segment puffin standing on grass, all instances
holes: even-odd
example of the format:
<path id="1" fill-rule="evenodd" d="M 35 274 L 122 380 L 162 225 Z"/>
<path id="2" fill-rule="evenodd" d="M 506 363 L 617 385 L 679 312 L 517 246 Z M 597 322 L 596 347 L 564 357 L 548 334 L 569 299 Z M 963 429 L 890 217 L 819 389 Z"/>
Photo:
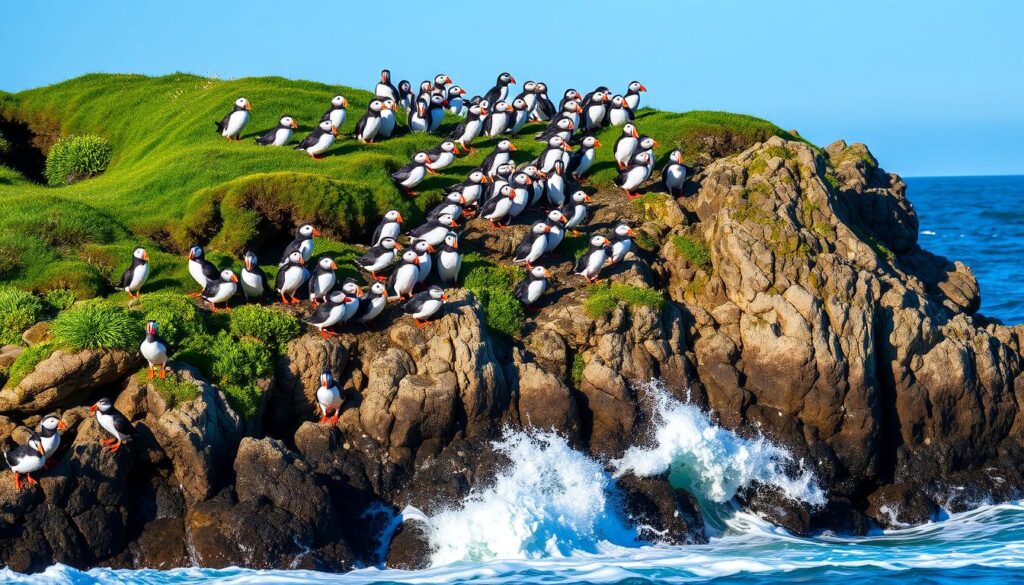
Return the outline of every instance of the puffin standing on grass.
<path id="1" fill-rule="evenodd" d="M 413 317 L 418 328 L 426 325 L 428 321 L 439 313 L 442 309 L 447 297 L 442 288 L 433 284 L 428 290 L 417 294 L 410 298 L 405 304 L 404 309 L 405 313 Z"/>
<path id="2" fill-rule="evenodd" d="M 46 460 L 44 467 L 47 468 L 51 467 L 56 461 L 53 457 L 61 444 L 61 432 L 66 431 L 68 427 L 66 423 L 56 415 L 51 414 L 44 417 L 39 423 L 37 432 L 43 447 Z"/>
<path id="3" fill-rule="evenodd" d="M 228 270 L 221 271 L 219 279 L 209 281 L 201 296 L 202 300 L 210 305 L 211 311 L 215 313 L 221 310 L 217 305 L 219 303 L 224 303 L 226 308 L 222 309 L 228 311 L 231 309 L 226 305 L 229 301 L 238 291 L 238 284 L 239 280 L 232 270 Z"/>
<path id="4" fill-rule="evenodd" d="M 380 75 L 380 79 L 375 88 L 375 96 L 381 98 L 389 98 L 398 103 L 400 100 L 399 90 L 392 84 L 390 71 L 387 69 L 383 69 Z"/>
<path id="5" fill-rule="evenodd" d="M 429 170 L 434 171 L 441 170 L 449 166 L 456 160 L 456 155 L 460 154 L 457 145 L 451 141 L 445 141 L 436 147 L 425 152 L 431 161 L 426 165 Z"/>
<path id="6" fill-rule="evenodd" d="M 336 139 L 338 130 L 329 120 L 324 120 L 319 123 L 317 127 L 298 144 L 294 149 L 305 151 L 315 160 L 320 160 L 325 152 L 332 146 Z"/>
<path id="7" fill-rule="evenodd" d="M 458 228 L 458 224 L 454 220 L 453 216 L 446 213 L 442 213 L 436 219 L 428 221 L 422 225 L 410 231 L 408 235 L 413 242 L 420 240 L 425 241 L 432 246 L 438 246 L 443 242 L 446 235 L 452 228 Z"/>
<path id="8" fill-rule="evenodd" d="M 412 161 L 391 174 L 392 180 L 409 196 L 414 197 L 419 194 L 411 189 L 423 181 L 427 173 L 436 174 L 428 165 L 432 162 L 429 155 L 425 152 L 418 152 L 413 156 Z"/>
<path id="9" fill-rule="evenodd" d="M 426 281 L 430 274 L 433 266 L 433 260 L 431 255 L 435 252 L 435 247 L 425 240 L 420 239 L 413 242 L 413 249 L 417 254 L 419 262 L 418 267 L 417 284 L 422 284 Z"/>
<path id="10" fill-rule="evenodd" d="M 512 157 L 511 152 L 516 151 L 516 146 L 509 140 L 505 139 L 498 142 L 492 152 L 488 154 L 481 165 L 481 169 L 489 176 L 493 176 L 498 166 L 510 162 Z"/>
<path id="11" fill-rule="evenodd" d="M 188 257 L 189 261 L 188 268 L 190 274 L 200 287 L 200 292 L 192 293 L 191 296 L 198 298 L 206 287 L 209 281 L 219 278 L 219 270 L 204 257 L 204 251 L 202 247 L 195 245 L 190 248 Z"/>
<path id="12" fill-rule="evenodd" d="M 293 251 L 287 257 L 284 262 L 280 267 L 275 282 L 275 290 L 278 291 L 284 304 L 297 304 L 300 302 L 296 295 L 299 288 L 310 278 L 310 274 L 305 265 L 305 260 L 302 253 L 298 251 Z M 291 299 L 286 298 L 286 295 L 291 297 Z"/>
<path id="13" fill-rule="evenodd" d="M 130 267 L 124 271 L 118 284 L 115 288 L 118 290 L 123 290 L 127 292 L 131 298 L 141 298 L 141 289 L 148 279 L 150 274 L 149 257 L 147 251 L 142 247 L 138 247 L 133 250 L 133 259 Z"/>
<path id="14" fill-rule="evenodd" d="M 397 105 L 395 101 L 390 98 L 382 98 L 383 106 L 380 113 L 380 125 L 377 136 L 380 138 L 387 138 L 391 137 L 396 126 L 396 117 L 395 113 L 397 109 Z"/>
<path id="15" fill-rule="evenodd" d="M 358 267 L 370 273 L 371 276 L 374 280 L 383 281 L 387 278 L 378 274 L 378 273 L 385 270 L 393 264 L 399 252 L 403 248 L 394 238 L 389 236 L 381 239 L 379 244 L 375 245 L 365 254 L 361 256 L 354 261 Z"/>
<path id="16" fill-rule="evenodd" d="M 326 121 L 330 121 L 334 128 L 339 130 L 346 119 L 348 103 L 347 99 L 341 95 L 337 95 L 332 98 L 330 108 L 324 112 L 320 119 L 320 122 Z"/>
<path id="17" fill-rule="evenodd" d="M 251 109 L 250 101 L 243 96 L 235 100 L 232 110 L 221 120 L 215 123 L 217 127 L 217 132 L 229 140 L 240 140 L 242 131 L 249 121 Z"/>
<path id="18" fill-rule="evenodd" d="M 623 126 L 622 133 L 615 143 L 613 148 L 614 156 L 620 170 L 624 169 L 629 163 L 636 152 L 640 136 L 635 125 L 628 123 Z"/>
<path id="19" fill-rule="evenodd" d="M 385 213 L 382 220 L 373 233 L 371 245 L 375 246 L 380 244 L 382 238 L 389 238 L 396 239 L 400 236 L 403 219 L 401 214 L 398 210 L 391 209 Z"/>
<path id="20" fill-rule="evenodd" d="M 397 103 L 401 105 L 404 109 L 409 110 L 413 107 L 415 100 L 415 95 L 412 89 L 412 84 L 407 80 L 400 80 L 398 87 L 398 98 Z"/>
<path id="21" fill-rule="evenodd" d="M 4 452 L 4 458 L 8 465 L 14 473 L 15 484 L 17 491 L 22 489 L 21 475 L 26 476 L 26 480 L 29 485 L 36 485 L 38 481 L 31 477 L 31 474 L 44 468 L 47 460 L 41 438 L 35 431 L 31 431 L 29 439 L 26 445 L 18 445 Z"/>
<path id="22" fill-rule="evenodd" d="M 606 92 L 601 90 L 598 90 L 588 95 L 584 102 L 583 106 L 582 127 L 589 133 L 596 132 L 605 122 L 610 98 Z"/>
<path id="23" fill-rule="evenodd" d="M 244 267 L 240 274 L 240 287 L 246 302 L 250 302 L 254 301 L 259 302 L 267 288 L 268 281 L 265 274 L 258 264 L 257 256 L 252 251 L 247 251 L 243 257 Z"/>
<path id="24" fill-rule="evenodd" d="M 110 434 L 113 438 L 103 440 L 102 444 L 109 447 L 112 452 L 118 451 L 124 440 L 135 434 L 135 429 L 129 420 L 115 408 L 111 400 L 103 397 L 90 407 L 90 412 L 94 412 L 99 425 Z"/>
<path id="25" fill-rule="evenodd" d="M 581 256 L 577 261 L 574 267 L 574 273 L 583 276 L 591 284 L 596 283 L 599 279 L 600 273 L 606 262 L 607 258 L 607 247 L 611 242 L 603 236 L 596 235 L 591 237 L 588 251 Z"/>
<path id="26" fill-rule="evenodd" d="M 419 258 L 415 251 L 409 250 L 403 254 L 401 263 L 396 270 L 392 273 L 389 283 L 396 296 L 400 298 L 412 297 L 414 288 L 418 281 L 419 271 Z"/>
<path id="27" fill-rule="evenodd" d="M 484 122 L 488 114 L 487 108 L 479 104 L 475 104 L 470 107 L 466 117 L 456 128 L 449 137 L 460 145 L 463 148 L 472 153 L 476 153 L 476 149 L 470 146 L 473 140 L 480 136 L 484 126 Z"/>
<path id="28" fill-rule="evenodd" d="M 320 424 L 337 424 L 340 414 L 341 408 L 343 403 L 341 393 L 335 383 L 333 376 L 328 368 L 324 368 L 320 376 L 320 385 L 316 392 L 317 409 L 321 414 Z M 332 416 L 328 417 L 328 412 L 333 412 Z"/>
<path id="29" fill-rule="evenodd" d="M 486 121 L 484 131 L 487 136 L 492 137 L 505 133 L 514 119 L 514 111 L 511 105 L 503 101 L 499 101 L 494 104 Z"/>
<path id="30" fill-rule="evenodd" d="M 448 88 L 446 97 L 448 104 L 448 111 L 456 115 L 460 116 L 464 115 L 466 106 L 466 101 L 464 97 L 467 92 L 461 87 L 456 85 Z"/>
<path id="31" fill-rule="evenodd" d="M 622 96 L 616 95 L 611 99 L 608 112 L 608 119 L 610 124 L 614 126 L 620 126 L 626 123 L 631 122 L 635 119 L 635 114 Z"/>
<path id="32" fill-rule="evenodd" d="M 320 302 L 325 302 L 327 296 L 333 288 L 337 281 L 335 270 L 337 270 L 337 264 L 332 258 L 324 257 L 319 260 L 312 273 L 309 283 L 310 302 L 314 310 Z"/>
<path id="33" fill-rule="evenodd" d="M 381 111 L 385 108 L 384 103 L 380 98 L 375 98 L 369 102 L 367 110 L 357 123 L 354 135 L 361 143 L 373 143 L 376 138 L 381 127 Z"/>
<path id="34" fill-rule="evenodd" d="M 634 112 L 638 109 L 639 105 L 640 95 L 641 92 L 646 92 L 647 88 L 643 84 L 638 81 L 632 81 L 627 88 L 627 92 L 624 97 L 624 100 L 630 109 Z"/>
<path id="35" fill-rule="evenodd" d="M 555 162 L 563 159 L 563 154 L 567 152 L 571 153 L 573 149 L 561 136 L 556 135 L 548 138 L 548 145 L 538 158 L 537 165 L 542 172 L 547 173 L 553 169 Z"/>
<path id="36" fill-rule="evenodd" d="M 159 379 L 165 379 L 166 375 L 166 366 L 168 359 L 168 347 L 165 341 L 159 337 L 158 330 L 158 325 L 156 321 L 151 320 L 146 323 L 146 336 L 140 347 L 140 352 L 148 363 L 147 380 L 153 380 L 156 366 L 160 367 L 158 375 Z"/>
<path id="37" fill-rule="evenodd" d="M 508 85 L 517 83 L 515 79 L 509 72 L 502 72 L 497 78 L 495 85 L 485 93 L 483 99 L 491 103 L 495 103 L 504 100 L 508 97 L 509 90 Z"/>
<path id="38" fill-rule="evenodd" d="M 546 290 L 551 274 L 547 269 L 541 266 L 534 266 L 527 274 L 525 278 L 517 284 L 514 291 L 514 295 L 520 300 L 525 307 L 532 309 L 533 304 L 543 295 Z"/>
<path id="39" fill-rule="evenodd" d="M 303 261 L 308 261 L 312 255 L 314 248 L 314 242 L 313 238 L 321 235 L 320 231 L 311 224 L 304 224 L 296 228 L 294 238 L 288 245 L 283 253 L 279 266 L 283 266 L 289 259 L 293 252 L 300 252 Z"/>
<path id="40" fill-rule="evenodd" d="M 682 195 L 687 173 L 687 169 L 684 163 L 682 153 L 679 149 L 673 149 L 669 155 L 669 163 L 662 169 L 662 179 L 669 196 Z"/>
<path id="41" fill-rule="evenodd" d="M 585 176 L 591 167 L 596 157 L 595 149 L 602 146 L 601 142 L 594 136 L 585 136 L 580 142 L 580 148 L 571 154 L 566 170 L 574 179 L 579 180 Z"/>
<path id="42" fill-rule="evenodd" d="M 263 135 L 255 139 L 255 144 L 263 146 L 283 146 L 290 142 L 293 136 L 295 130 L 298 126 L 294 119 L 289 115 L 285 115 L 280 118 L 278 126 L 272 129 Z"/>

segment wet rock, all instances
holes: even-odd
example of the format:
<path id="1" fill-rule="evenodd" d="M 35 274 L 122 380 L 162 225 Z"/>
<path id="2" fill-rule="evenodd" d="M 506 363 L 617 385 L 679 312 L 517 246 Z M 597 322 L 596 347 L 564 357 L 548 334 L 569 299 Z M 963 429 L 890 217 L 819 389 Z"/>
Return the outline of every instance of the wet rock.
<path id="1" fill-rule="evenodd" d="M 576 403 L 569 388 L 557 377 L 532 363 L 520 363 L 518 367 L 518 407 L 520 422 L 524 427 L 531 427 L 543 430 L 554 430 L 571 441 L 576 441 L 579 436 L 581 423 Z"/>
<path id="2" fill-rule="evenodd" d="M 190 566 L 191 562 L 186 549 L 186 535 L 183 521 L 179 518 L 159 518 L 148 523 L 144 526 L 141 535 L 129 545 L 129 550 L 132 566 L 140 569 L 145 568 L 161 570 L 167 570 L 173 568 Z"/>
<path id="3" fill-rule="evenodd" d="M 790 499 L 777 487 L 755 481 L 740 490 L 736 496 L 737 501 L 748 511 L 756 515 L 770 523 L 783 528 L 796 535 L 805 536 L 809 534 L 811 530 L 812 514 L 815 508 L 805 502 Z"/>
<path id="4" fill-rule="evenodd" d="M 429 528 L 422 520 L 417 517 L 404 518 L 394 531 L 388 550 L 385 563 L 388 568 L 403 570 L 420 570 L 429 567 L 432 550 L 429 538 Z"/>
<path id="5" fill-rule="evenodd" d="M 868 505 L 865 514 L 885 529 L 904 528 L 925 523 L 932 519 L 937 510 L 934 504 L 924 492 L 911 486 L 903 484 L 891 484 L 880 488 L 868 496 Z"/>
<path id="6" fill-rule="evenodd" d="M 646 541 L 674 545 L 707 543 L 707 539 L 699 507 L 694 497 L 684 490 L 672 487 L 666 476 L 648 477 L 638 477 L 630 474 L 616 480 L 616 484 L 624 495 L 624 511 L 636 529 L 639 539 Z"/>

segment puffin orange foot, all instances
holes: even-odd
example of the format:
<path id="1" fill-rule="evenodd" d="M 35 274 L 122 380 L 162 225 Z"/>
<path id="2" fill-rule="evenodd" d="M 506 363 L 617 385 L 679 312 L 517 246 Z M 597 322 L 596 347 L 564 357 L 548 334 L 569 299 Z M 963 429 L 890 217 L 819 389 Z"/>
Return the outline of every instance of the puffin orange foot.
<path id="1" fill-rule="evenodd" d="M 111 438 L 107 438 L 109 439 L 102 439 L 101 443 L 106 446 L 112 445 L 113 443 L 117 442 L 117 439 Z"/>
<path id="2" fill-rule="evenodd" d="M 147 380 L 152 380 L 154 377 L 154 370 L 152 366 L 149 368 L 147 372 Z"/>
<path id="3" fill-rule="evenodd" d="M 37 485 L 38 482 L 29 474 L 26 474 L 26 479 L 28 484 L 31 485 Z"/>
<path id="4" fill-rule="evenodd" d="M 166 365 L 162 366 L 158 374 L 160 379 L 166 379 Z"/>
<path id="5" fill-rule="evenodd" d="M 300 303 L 300 300 L 297 298 L 293 296 L 290 301 L 290 305 L 291 304 L 295 305 Z"/>
<path id="6" fill-rule="evenodd" d="M 15 472 L 14 475 L 16 489 L 20 491 L 22 489 L 23 485 L 20 479 L 20 476 L 18 472 Z"/>
<path id="7" fill-rule="evenodd" d="M 118 451 L 122 444 L 119 440 L 109 447 L 111 452 L 116 452 Z"/>

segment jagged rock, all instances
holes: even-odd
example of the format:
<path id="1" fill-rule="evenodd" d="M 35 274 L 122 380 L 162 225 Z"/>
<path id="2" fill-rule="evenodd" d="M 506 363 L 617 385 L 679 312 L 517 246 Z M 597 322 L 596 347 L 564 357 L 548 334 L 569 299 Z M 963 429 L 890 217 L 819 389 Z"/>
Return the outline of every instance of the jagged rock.
<path id="1" fill-rule="evenodd" d="M 754 481 L 741 489 L 736 496 L 738 502 L 747 510 L 772 524 L 782 527 L 794 534 L 802 536 L 808 535 L 811 530 L 813 507 L 803 502 L 787 498 L 785 494 L 777 487 Z"/>
<path id="2" fill-rule="evenodd" d="M 591 452 L 613 457 L 621 455 L 632 441 L 637 412 L 633 394 L 626 382 L 616 371 L 594 359 L 585 366 L 579 388 L 584 415 L 584 425 L 590 428 L 589 440 Z"/>
<path id="3" fill-rule="evenodd" d="M 577 405 L 568 387 L 554 375 L 531 363 L 522 363 L 517 366 L 519 383 L 518 394 L 518 407 L 520 422 L 524 427 L 532 427 L 544 430 L 554 430 L 571 441 L 578 440 L 581 425 Z"/>
<path id="4" fill-rule="evenodd" d="M 115 382 L 142 366 L 142 357 L 139 353 L 116 350 L 87 350 L 72 352 L 58 349 L 48 358 L 44 360 L 14 388 L 4 388 L 0 393 L 0 412 L 36 412 L 40 413 L 61 407 L 69 406 L 82 402 L 93 389 Z"/>
<path id="5" fill-rule="evenodd" d="M 624 507 L 627 516 L 638 531 L 638 537 L 642 540 L 674 545 L 707 543 L 707 537 L 704 532 L 704 525 L 696 499 L 684 490 L 673 488 L 666 476 L 648 477 L 640 478 L 630 474 L 616 479 L 616 484 L 624 496 Z"/>
<path id="6" fill-rule="evenodd" d="M 906 527 L 924 523 L 932 519 L 937 510 L 934 504 L 922 491 L 905 484 L 892 484 L 881 487 L 868 497 L 867 516 L 886 529 Z"/>
<path id="7" fill-rule="evenodd" d="M 148 523 L 144 526 L 141 535 L 130 544 L 131 566 L 135 568 L 145 568 L 163 570 L 179 567 L 185 567 L 191 565 L 186 546 L 186 535 L 183 521 L 179 518 L 159 518 Z"/>
<path id="8" fill-rule="evenodd" d="M 289 342 L 286 353 L 279 358 L 276 374 L 276 384 L 270 399 L 270 427 L 278 435 L 290 432 L 295 428 L 295 421 L 300 420 L 312 413 L 316 405 L 315 393 L 319 385 L 319 376 L 324 367 L 330 368 L 337 379 L 341 380 L 349 361 L 349 357 L 357 348 L 356 336 L 349 336 L 328 340 L 316 335 L 305 335 Z"/>
<path id="9" fill-rule="evenodd" d="M 431 547 L 428 528 L 419 518 L 405 518 L 398 526 L 393 534 L 388 550 L 385 563 L 388 568 L 403 570 L 420 570 L 429 567 L 430 563 Z"/>

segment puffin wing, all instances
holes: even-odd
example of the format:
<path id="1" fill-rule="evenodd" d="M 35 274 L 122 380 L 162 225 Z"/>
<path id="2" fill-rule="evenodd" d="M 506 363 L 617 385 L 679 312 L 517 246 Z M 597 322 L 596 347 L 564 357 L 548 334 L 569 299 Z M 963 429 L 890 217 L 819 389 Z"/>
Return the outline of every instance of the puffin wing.
<path id="1" fill-rule="evenodd" d="M 202 298 L 207 298 L 211 297 L 215 295 L 221 283 L 222 282 L 218 279 L 215 280 L 209 279 L 201 294 Z"/>
<path id="2" fill-rule="evenodd" d="M 296 252 L 301 252 L 301 247 L 302 239 L 296 238 L 288 244 L 282 255 L 281 264 L 282 265 L 286 262 L 291 253 Z"/>
<path id="3" fill-rule="evenodd" d="M 217 133 L 222 133 L 227 128 L 232 111 L 223 117 L 219 122 L 215 122 L 217 129 Z"/>
<path id="4" fill-rule="evenodd" d="M 530 278 L 525 278 L 516 285 L 514 292 L 514 296 L 524 302 L 524 303 L 528 301 L 528 291 L 530 282 Z"/>
<path id="5" fill-rule="evenodd" d="M 413 239 L 417 238 L 424 235 L 432 230 L 436 227 L 432 222 L 427 222 L 415 228 L 407 234 Z"/>
<path id="6" fill-rule="evenodd" d="M 326 321 L 334 307 L 333 303 L 328 302 L 319 305 L 317 309 L 313 313 L 306 321 L 307 323 L 314 324 L 322 323 Z"/>
<path id="7" fill-rule="evenodd" d="M 578 273 L 583 272 L 589 263 L 589 257 L 594 251 L 591 249 L 579 257 L 576 262 L 573 269 L 574 273 Z"/>
<path id="8" fill-rule="evenodd" d="M 131 282 L 135 266 L 134 264 L 124 271 L 118 284 L 116 288 L 121 289 L 126 289 Z"/>
<path id="9" fill-rule="evenodd" d="M 318 129 L 312 132 L 303 139 L 295 148 L 297 150 L 304 150 L 316 144 L 319 140 L 320 133 Z"/>
<path id="10" fill-rule="evenodd" d="M 460 138 L 465 132 L 471 119 L 468 118 L 461 121 L 454 130 L 449 137 L 455 139 Z"/>
<path id="11" fill-rule="evenodd" d="M 521 261 L 527 258 L 531 251 L 536 236 L 531 231 L 525 236 L 516 248 L 513 255 L 513 261 Z"/>
<path id="12" fill-rule="evenodd" d="M 370 266 L 377 260 L 384 251 L 382 247 L 378 246 L 373 246 L 369 251 L 356 259 L 355 263 L 360 266 Z"/>
<path id="13" fill-rule="evenodd" d="M 404 312 L 407 314 L 414 314 L 420 311 L 427 299 L 430 298 L 429 292 L 422 292 L 415 295 L 404 304 Z"/>
<path id="14" fill-rule="evenodd" d="M 215 280 L 219 280 L 220 276 L 219 270 L 211 263 L 204 258 L 199 260 L 199 261 L 203 275 L 205 276 L 208 281 Z"/>
<path id="15" fill-rule="evenodd" d="M 359 119 L 355 128 L 354 132 L 354 136 L 358 137 L 361 136 L 367 124 L 367 123 L 370 116 L 368 111 Z"/>
<path id="16" fill-rule="evenodd" d="M 556 111 L 554 105 L 551 101 L 546 95 L 543 95 L 538 98 L 537 106 L 541 112 L 549 117 L 553 118 Z"/>
<path id="17" fill-rule="evenodd" d="M 319 122 L 328 121 L 330 120 L 330 116 L 333 110 L 333 108 L 328 108 L 330 109 L 326 110 L 319 120 Z"/>
<path id="18" fill-rule="evenodd" d="M 278 128 L 274 128 L 269 131 L 260 137 L 256 138 L 255 141 L 258 144 L 263 145 L 267 145 L 272 144 L 275 138 Z"/>
<path id="19" fill-rule="evenodd" d="M 285 265 L 285 266 L 280 267 L 276 276 L 275 281 L 274 287 L 276 291 L 281 291 L 284 285 L 285 281 L 285 274 L 289 266 Z"/>
<path id="20" fill-rule="evenodd" d="M 128 419 L 120 412 L 116 408 L 112 408 L 110 412 L 115 430 L 122 435 L 133 435 L 135 432 L 135 428 Z"/>
<path id="21" fill-rule="evenodd" d="M 417 166 L 416 163 L 409 163 L 399 169 L 391 174 L 392 179 L 393 179 L 397 182 L 403 181 L 409 177 L 413 169 Z"/>

